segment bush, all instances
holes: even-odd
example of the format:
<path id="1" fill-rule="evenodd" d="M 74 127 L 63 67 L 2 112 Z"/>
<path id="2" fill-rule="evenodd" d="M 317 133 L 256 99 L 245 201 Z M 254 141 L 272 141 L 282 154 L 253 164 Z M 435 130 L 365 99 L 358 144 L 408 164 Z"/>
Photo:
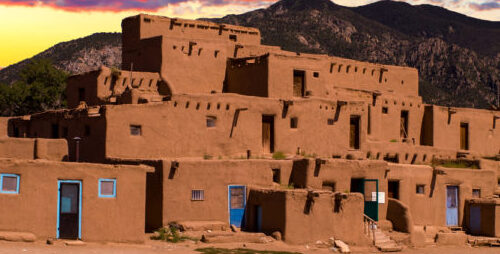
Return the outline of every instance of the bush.
<path id="1" fill-rule="evenodd" d="M 181 242 L 187 240 L 189 240 L 198 241 L 199 239 L 190 238 L 190 237 L 181 236 L 179 233 L 179 229 L 173 226 L 169 226 L 168 228 L 161 228 L 155 232 L 155 235 L 151 236 L 152 241 L 153 240 L 160 240 L 175 243 Z"/>
<path id="2" fill-rule="evenodd" d="M 278 160 L 282 160 L 286 159 L 286 155 L 282 152 L 280 151 L 276 151 L 278 152 L 274 152 L 272 156 L 273 159 Z"/>

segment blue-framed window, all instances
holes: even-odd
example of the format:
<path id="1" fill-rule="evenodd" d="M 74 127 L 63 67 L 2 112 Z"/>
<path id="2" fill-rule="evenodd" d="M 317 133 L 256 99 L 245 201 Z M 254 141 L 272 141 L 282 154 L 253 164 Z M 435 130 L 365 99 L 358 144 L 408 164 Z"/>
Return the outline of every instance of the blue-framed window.
<path id="1" fill-rule="evenodd" d="M 101 198 L 115 198 L 116 196 L 116 179 L 99 179 L 99 183 L 98 196 Z"/>
<path id="2" fill-rule="evenodd" d="M 13 174 L 0 174 L 0 193 L 11 194 L 19 194 L 20 177 L 19 175 Z"/>

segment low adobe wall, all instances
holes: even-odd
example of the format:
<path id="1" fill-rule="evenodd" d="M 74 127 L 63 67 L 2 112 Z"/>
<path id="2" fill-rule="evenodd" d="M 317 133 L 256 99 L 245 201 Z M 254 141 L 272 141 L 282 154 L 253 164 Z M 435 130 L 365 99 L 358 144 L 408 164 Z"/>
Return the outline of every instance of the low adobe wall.
<path id="1" fill-rule="evenodd" d="M 81 226 L 82 240 L 87 241 L 144 242 L 145 183 L 146 179 L 145 174 L 147 168 L 135 166 L 119 166 L 76 163 L 23 160 L 14 160 L 0 159 L 1 168 L 0 172 L 20 175 L 19 194 L 0 194 L 0 215 L 5 219 L 0 220 L 0 231 L 30 232 L 34 234 L 40 239 L 55 238 L 57 233 L 58 180 L 82 180 L 82 203 Z M 98 198 L 98 182 L 99 178 L 107 178 L 116 179 L 116 198 Z"/>
<path id="2" fill-rule="evenodd" d="M 42 159 L 58 161 L 68 160 L 68 147 L 66 139 L 41 139 L 19 138 L 11 138 L 5 137 L 0 139 L 0 158 L 25 159 L 29 160 L 32 159 Z"/>
<path id="3" fill-rule="evenodd" d="M 312 202 L 308 200 L 308 191 L 304 190 L 252 189 L 249 194 L 249 199 L 247 207 L 247 221 L 248 229 L 256 231 L 256 223 L 255 212 L 249 212 L 257 206 L 260 206 L 262 210 L 262 231 L 269 234 L 275 231 L 281 231 L 284 240 L 288 243 L 299 244 L 314 242 L 321 240 L 327 240 L 331 237 L 342 240 L 350 244 L 363 244 L 368 243 L 368 239 L 364 235 L 363 211 L 364 203 L 362 195 L 357 193 L 347 194 L 335 193 L 327 191 L 314 191 Z"/>

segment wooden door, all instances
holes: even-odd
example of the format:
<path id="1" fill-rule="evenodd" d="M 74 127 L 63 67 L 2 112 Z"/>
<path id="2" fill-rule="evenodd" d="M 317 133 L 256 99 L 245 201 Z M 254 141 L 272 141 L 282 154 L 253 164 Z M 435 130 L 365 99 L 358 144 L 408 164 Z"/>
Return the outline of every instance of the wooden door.
<path id="1" fill-rule="evenodd" d="M 263 116 L 262 119 L 262 140 L 263 152 L 266 153 L 273 153 L 274 151 L 274 116 Z"/>
<path id="2" fill-rule="evenodd" d="M 351 116 L 350 121 L 350 144 L 349 144 L 351 149 L 359 149 L 360 147 L 360 123 L 359 116 Z"/>
<path id="3" fill-rule="evenodd" d="M 461 123 L 460 126 L 460 149 L 463 150 L 468 150 L 469 148 L 469 127 L 468 123 Z"/>
<path id="4" fill-rule="evenodd" d="M 294 75 L 293 92 L 293 96 L 296 97 L 303 97 L 305 94 L 305 72 L 303 71 L 294 71 Z"/>
<path id="5" fill-rule="evenodd" d="M 81 195 L 81 183 L 78 181 L 64 181 L 59 181 L 58 220 L 58 238 L 71 239 L 76 239 L 80 238 L 81 200 L 80 193 Z"/>

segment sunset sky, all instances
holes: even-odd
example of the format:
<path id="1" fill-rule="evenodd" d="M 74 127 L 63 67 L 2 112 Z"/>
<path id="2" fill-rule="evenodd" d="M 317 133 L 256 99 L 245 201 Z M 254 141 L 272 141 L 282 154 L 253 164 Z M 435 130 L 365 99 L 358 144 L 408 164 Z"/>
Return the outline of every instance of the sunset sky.
<path id="1" fill-rule="evenodd" d="M 4 67 L 39 53 L 57 43 L 82 37 L 97 32 L 120 32 L 122 18 L 140 13 L 147 13 L 175 17 L 188 18 L 211 17 L 219 17 L 229 14 L 237 14 L 268 6 L 278 0 L 0 0 L 0 67 Z M 496 21 L 500 21 L 500 0 L 405 0 L 412 4 L 433 4 L 477 18 Z M 355 6 L 364 5 L 378 0 L 332 0 L 336 3 L 345 6 Z"/>

